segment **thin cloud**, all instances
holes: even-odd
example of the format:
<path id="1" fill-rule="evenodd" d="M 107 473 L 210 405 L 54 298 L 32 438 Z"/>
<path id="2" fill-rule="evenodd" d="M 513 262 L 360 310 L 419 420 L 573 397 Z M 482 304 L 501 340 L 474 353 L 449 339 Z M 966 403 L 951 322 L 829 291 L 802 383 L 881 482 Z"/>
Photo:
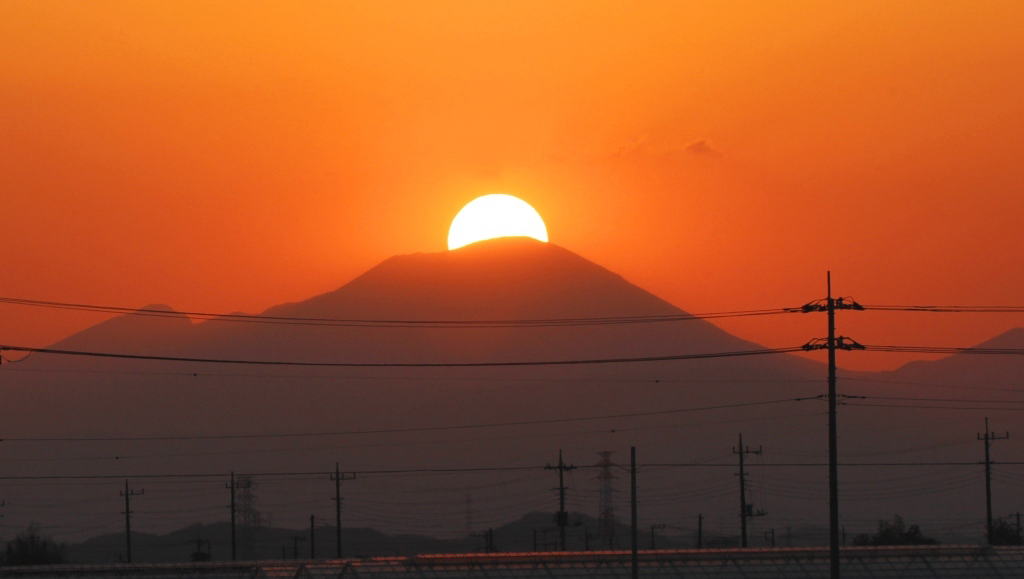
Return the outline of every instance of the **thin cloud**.
<path id="1" fill-rule="evenodd" d="M 709 156 L 716 157 L 721 156 L 721 152 L 710 146 L 707 141 L 702 139 L 689 144 L 685 149 L 688 154 L 699 156 Z"/>

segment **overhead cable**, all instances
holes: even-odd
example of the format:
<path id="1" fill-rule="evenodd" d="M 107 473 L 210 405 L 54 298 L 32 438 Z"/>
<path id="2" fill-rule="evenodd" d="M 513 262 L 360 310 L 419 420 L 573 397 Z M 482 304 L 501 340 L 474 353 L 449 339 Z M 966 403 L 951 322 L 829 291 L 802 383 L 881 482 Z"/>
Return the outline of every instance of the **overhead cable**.
<path id="1" fill-rule="evenodd" d="M 1024 313 L 1024 306 L 988 305 L 864 305 L 865 310 L 886 311 L 898 311 L 919 312 L 942 313 Z"/>
<path id="2" fill-rule="evenodd" d="M 659 410 L 591 416 L 470 424 L 338 431 L 328 432 L 228 434 L 222 435 L 146 436 L 72 437 L 13 437 L 0 439 L 0 442 L 85 442 L 108 441 L 159 441 L 182 440 L 212 440 L 319 437 L 360 435 L 476 429 L 579 422 L 676 414 L 748 407 L 762 406 L 817 399 L 822 396 L 809 396 L 807 397 L 788 398 L 696 407 L 689 407 Z"/>
<path id="3" fill-rule="evenodd" d="M 470 362 L 327 362 L 208 358 L 102 352 L 6 345 L 0 345 L 0 351 L 10 351 L 71 356 L 156 361 L 220 364 L 275 366 L 327 367 L 419 368 L 442 367 L 499 367 L 522 366 L 552 366 L 635 363 L 749 356 L 788 353 L 801 351 L 802 347 L 792 347 L 707 353 L 654 356 L 586 359 L 520 361 Z"/>
<path id="4" fill-rule="evenodd" d="M 799 312 L 799 308 L 782 308 L 713 312 L 693 314 L 682 312 L 675 314 L 653 314 L 587 317 L 464 320 L 442 319 L 368 319 L 264 315 L 232 313 L 227 314 L 192 311 L 180 311 L 151 308 L 139 308 L 50 301 L 8 297 L 0 297 L 0 304 L 4 304 L 136 316 L 192 319 L 207 321 L 335 327 L 410 328 L 473 328 L 518 327 L 585 326 L 689 321 L 693 320 L 771 315 Z"/>
<path id="5" fill-rule="evenodd" d="M 153 473 L 87 474 L 11 475 L 0 476 L 0 480 L 14 481 L 19 480 L 113 480 L 136 479 L 223 479 L 229 475 L 225 472 L 202 472 L 198 473 Z M 544 470 L 545 465 L 523 465 L 516 466 L 442 467 L 419 467 L 384 469 L 350 469 L 346 472 L 364 475 L 446 474 L 501 472 Z M 840 463 L 844 467 L 868 468 L 881 467 L 902 467 L 977 466 L 983 463 L 976 461 L 924 461 L 920 462 L 884 462 Z M 279 477 L 283 478 L 302 477 L 323 477 L 333 474 L 333 470 L 313 471 L 235 472 L 236 476 L 255 477 Z M 694 463 L 641 463 L 637 468 L 736 468 L 734 463 Z M 751 463 L 750 468 L 819 468 L 827 464 L 822 462 L 799 462 L 795 463 Z M 1024 465 L 1024 461 L 993 461 L 992 465 L 1017 466 Z M 578 465 L 580 469 L 599 469 L 599 465 Z"/>
<path id="6" fill-rule="evenodd" d="M 923 353 L 954 354 L 991 355 L 1024 355 L 1024 348 L 1000 348 L 978 347 L 945 347 L 923 346 L 901 345 L 863 345 L 868 350 L 882 352 Z"/>

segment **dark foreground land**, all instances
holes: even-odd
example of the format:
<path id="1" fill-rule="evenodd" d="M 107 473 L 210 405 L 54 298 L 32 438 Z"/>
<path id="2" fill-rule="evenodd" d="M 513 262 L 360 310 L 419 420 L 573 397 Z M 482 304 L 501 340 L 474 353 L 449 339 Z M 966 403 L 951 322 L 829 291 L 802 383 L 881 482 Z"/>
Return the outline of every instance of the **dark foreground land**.
<path id="1" fill-rule="evenodd" d="M 551 552 L 443 554 L 339 560 L 273 561 L 160 564 L 67 565 L 1 568 L 0 577 L 35 579 L 54 578 L 144 577 L 156 579 L 185 577 L 236 578 L 276 577 L 285 578 L 393 577 L 494 578 L 631 577 L 633 563 L 630 551 L 591 551 L 587 552 Z M 1020 577 L 1024 567 L 1024 547 L 986 547 L 970 545 L 934 546 L 852 547 L 842 550 L 843 578 L 1001 578 Z M 732 578 L 747 577 L 823 578 L 828 576 L 829 562 L 827 548 L 760 548 L 756 549 L 649 550 L 638 552 L 637 564 L 640 577 Z"/>

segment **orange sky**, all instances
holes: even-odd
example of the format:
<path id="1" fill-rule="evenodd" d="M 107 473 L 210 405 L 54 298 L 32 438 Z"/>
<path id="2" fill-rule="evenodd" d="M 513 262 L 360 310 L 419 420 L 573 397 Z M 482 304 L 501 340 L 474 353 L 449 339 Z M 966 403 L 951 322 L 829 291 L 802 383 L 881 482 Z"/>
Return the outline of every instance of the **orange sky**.
<path id="1" fill-rule="evenodd" d="M 832 267 L 839 292 L 867 303 L 1020 304 L 1024 163 L 1023 7 L 1019 2 L 643 2 L 251 2 L 59 2 L 6 0 L 0 7 L 0 230 L 5 254 L 1 295 L 133 306 L 164 302 L 182 310 L 251 311 L 333 289 L 391 254 L 444 250 L 448 223 L 462 205 L 480 193 L 509 191 L 530 201 L 547 220 L 551 239 L 692 312 L 799 305 L 822 294 L 823 271 Z M 865 343 L 969 345 L 1024 322 L 1019 316 L 877 314 L 844 315 L 842 331 Z M 0 342 L 39 345 L 53 341 L 96 317 L 0 307 Z M 771 346 L 798 344 L 822 333 L 821 320 L 751 319 L 722 324 L 730 331 Z M 888 368 L 905 358 L 867 354 L 842 360 L 849 367 Z"/>

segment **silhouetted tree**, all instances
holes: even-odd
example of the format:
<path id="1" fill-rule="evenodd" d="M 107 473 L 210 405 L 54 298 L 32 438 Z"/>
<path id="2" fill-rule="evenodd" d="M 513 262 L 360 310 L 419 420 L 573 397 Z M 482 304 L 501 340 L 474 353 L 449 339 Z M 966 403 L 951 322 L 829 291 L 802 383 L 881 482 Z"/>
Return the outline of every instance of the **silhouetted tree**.
<path id="1" fill-rule="evenodd" d="M 990 543 L 994 545 L 1022 545 L 1022 537 L 1016 526 L 1011 524 L 1003 518 L 993 521 L 991 532 Z"/>
<path id="2" fill-rule="evenodd" d="M 5 564 L 10 565 L 33 565 L 56 564 L 65 562 L 64 551 L 64 546 L 55 542 L 51 539 L 41 535 L 35 525 L 30 525 L 27 529 L 6 544 Z"/>
<path id="3" fill-rule="evenodd" d="M 863 546 L 896 545 L 923 545 L 938 544 L 936 540 L 923 535 L 918 525 L 912 525 L 908 527 L 902 517 L 895 514 L 892 521 L 879 521 L 878 530 L 876 534 L 860 534 L 854 537 L 853 544 Z"/>

